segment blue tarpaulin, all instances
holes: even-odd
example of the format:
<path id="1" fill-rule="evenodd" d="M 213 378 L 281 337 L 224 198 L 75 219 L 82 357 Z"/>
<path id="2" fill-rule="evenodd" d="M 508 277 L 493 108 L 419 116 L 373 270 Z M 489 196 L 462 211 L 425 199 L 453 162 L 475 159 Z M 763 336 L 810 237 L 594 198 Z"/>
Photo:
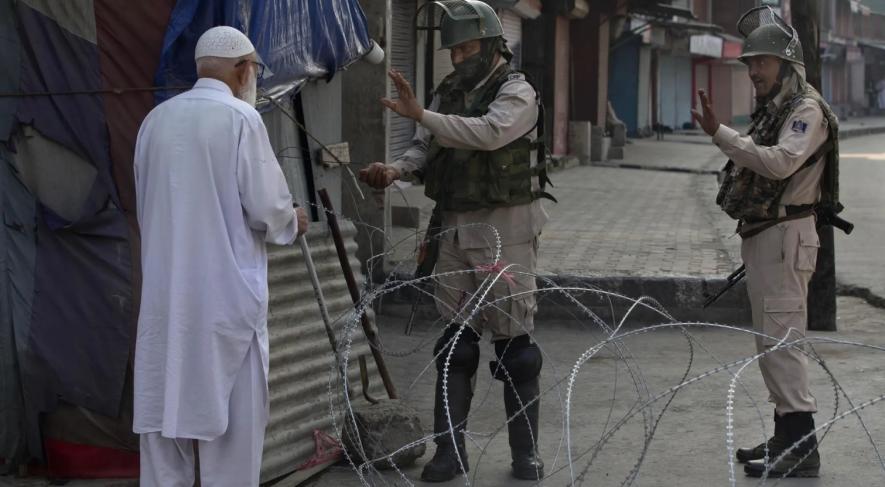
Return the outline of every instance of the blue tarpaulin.
<path id="1" fill-rule="evenodd" d="M 174 9 L 166 32 L 156 82 L 158 86 L 190 86 L 196 79 L 194 48 L 200 35 L 213 26 L 226 25 L 238 28 L 249 36 L 261 58 L 274 74 L 262 84 L 262 88 L 278 93 L 285 91 L 308 79 L 331 76 L 339 69 L 359 59 L 372 48 L 364 15 L 357 0 L 289 0 L 285 2 L 265 0 L 179 0 Z M 160 100 L 175 94 L 160 94 Z"/>

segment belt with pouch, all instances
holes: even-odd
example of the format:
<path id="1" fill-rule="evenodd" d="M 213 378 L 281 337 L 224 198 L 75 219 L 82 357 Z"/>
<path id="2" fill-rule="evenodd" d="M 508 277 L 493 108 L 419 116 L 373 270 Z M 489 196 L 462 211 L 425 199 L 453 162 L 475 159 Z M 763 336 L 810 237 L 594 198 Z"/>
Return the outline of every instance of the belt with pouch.
<path id="1" fill-rule="evenodd" d="M 812 204 L 807 204 L 803 205 L 789 205 L 783 206 L 785 215 L 774 219 L 756 221 L 750 222 L 746 221 L 742 221 L 738 228 L 738 232 L 742 238 L 746 239 L 754 236 L 782 222 L 804 218 L 808 216 L 814 215 L 815 206 Z M 744 229 L 746 224 L 751 224 L 750 228 Z"/>

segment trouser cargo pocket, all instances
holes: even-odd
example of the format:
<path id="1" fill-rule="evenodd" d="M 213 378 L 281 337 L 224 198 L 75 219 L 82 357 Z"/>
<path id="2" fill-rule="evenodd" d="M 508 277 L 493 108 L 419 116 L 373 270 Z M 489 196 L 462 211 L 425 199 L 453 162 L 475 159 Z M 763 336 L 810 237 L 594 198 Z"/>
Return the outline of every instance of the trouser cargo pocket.
<path id="1" fill-rule="evenodd" d="M 789 333 L 788 342 L 805 335 L 806 329 L 806 307 L 805 299 L 801 297 L 765 297 L 764 302 L 764 314 L 762 332 L 766 335 L 763 339 L 763 343 L 767 346 L 775 345 Z"/>
<path id="2" fill-rule="evenodd" d="M 818 234 L 814 231 L 804 231 L 799 233 L 799 242 L 796 257 L 795 267 L 798 271 L 813 272 L 816 268 L 816 263 L 820 244 Z"/>

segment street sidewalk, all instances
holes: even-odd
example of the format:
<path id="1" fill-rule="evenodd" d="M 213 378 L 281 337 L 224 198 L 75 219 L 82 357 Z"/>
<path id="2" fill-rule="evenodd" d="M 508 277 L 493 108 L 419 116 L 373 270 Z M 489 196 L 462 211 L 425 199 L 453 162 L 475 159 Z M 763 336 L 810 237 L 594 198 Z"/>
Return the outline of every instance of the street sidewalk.
<path id="1" fill-rule="evenodd" d="M 879 133 L 885 131 L 885 116 L 870 116 L 866 117 L 853 117 L 845 119 L 840 119 L 840 135 L 843 137 L 854 137 Z M 699 142 L 694 137 L 700 137 L 707 138 L 706 134 L 699 128 L 694 129 L 677 130 L 670 134 L 665 134 L 664 140 L 668 140 L 682 142 Z M 748 125 L 732 126 L 741 133 L 745 133 Z"/>
<path id="2" fill-rule="evenodd" d="M 560 170 L 550 175 L 554 186 L 548 189 L 560 202 L 542 202 L 551 219 L 541 234 L 538 267 L 542 285 L 593 287 L 636 298 L 647 295 L 681 318 L 739 322 L 748 317 L 746 299 L 739 286 L 708 311 L 700 308 L 705 296 L 721 288 L 729 274 L 740 265 L 739 238 L 734 236 L 735 225 L 714 204 L 717 185 L 715 174 L 725 161 L 716 147 L 708 141 L 706 145 L 633 138 L 625 149 L 625 159 Z M 425 225 L 434 204 L 422 195 L 422 186 L 391 191 L 392 205 L 406 205 L 421 208 L 421 229 L 394 228 L 391 241 L 399 243 L 388 257 L 388 270 L 407 276 L 412 272 L 416 241 Z M 540 312 L 546 316 L 559 316 L 567 307 L 552 293 L 542 301 Z M 599 312 L 610 314 L 610 304 L 588 294 L 581 302 Z M 619 302 L 613 308 L 620 314 L 631 303 Z M 656 315 L 639 313 L 637 319 L 657 319 Z M 405 312 L 389 306 L 387 299 L 384 312 Z"/>
<path id="3" fill-rule="evenodd" d="M 736 224 L 714 204 L 718 186 L 716 175 L 726 160 L 707 135 L 666 134 L 662 142 L 651 138 L 629 140 L 622 159 L 559 170 L 550 175 L 554 185 L 550 190 L 560 203 L 542 202 L 551 217 L 541 236 L 538 273 L 559 285 L 592 286 L 631 297 L 650 296 L 679 318 L 735 323 L 749 321 L 749 308 L 742 282 L 709 309 L 702 309 L 704 299 L 725 285 L 726 277 L 741 264 L 740 239 L 735 233 Z M 394 228 L 390 241 L 399 243 L 388 256 L 388 269 L 407 277 L 412 272 L 415 249 L 432 209 L 432 202 L 423 196 L 423 186 L 390 192 L 393 204 L 420 208 L 421 220 L 419 228 Z M 885 117 L 853 118 L 842 124 L 841 136 L 843 140 L 862 135 L 885 132 Z M 545 309 L 545 302 L 541 302 L 541 312 L 560 313 L 564 304 L 550 296 L 551 306 Z M 590 301 L 583 303 L 599 310 L 609 307 L 607 303 Z"/>

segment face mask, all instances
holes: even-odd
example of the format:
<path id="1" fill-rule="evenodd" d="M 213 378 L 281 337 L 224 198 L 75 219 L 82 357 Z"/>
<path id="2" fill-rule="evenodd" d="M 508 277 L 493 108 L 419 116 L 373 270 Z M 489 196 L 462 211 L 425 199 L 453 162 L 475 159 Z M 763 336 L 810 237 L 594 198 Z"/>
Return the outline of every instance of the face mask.
<path id="1" fill-rule="evenodd" d="M 480 53 L 478 53 L 453 66 L 455 71 L 463 81 L 473 80 L 477 83 L 485 73 L 486 68 L 483 57 Z"/>
<path id="2" fill-rule="evenodd" d="M 480 52 L 471 56 L 460 63 L 454 66 L 455 71 L 461 80 L 460 85 L 462 89 L 471 90 L 486 76 L 488 75 L 492 67 L 491 65 L 494 58 L 496 44 L 492 40 L 483 39 Z"/>
<path id="3" fill-rule="evenodd" d="M 249 78 L 245 86 L 240 89 L 236 97 L 255 107 L 257 100 L 257 77 L 254 69 L 250 69 Z"/>

